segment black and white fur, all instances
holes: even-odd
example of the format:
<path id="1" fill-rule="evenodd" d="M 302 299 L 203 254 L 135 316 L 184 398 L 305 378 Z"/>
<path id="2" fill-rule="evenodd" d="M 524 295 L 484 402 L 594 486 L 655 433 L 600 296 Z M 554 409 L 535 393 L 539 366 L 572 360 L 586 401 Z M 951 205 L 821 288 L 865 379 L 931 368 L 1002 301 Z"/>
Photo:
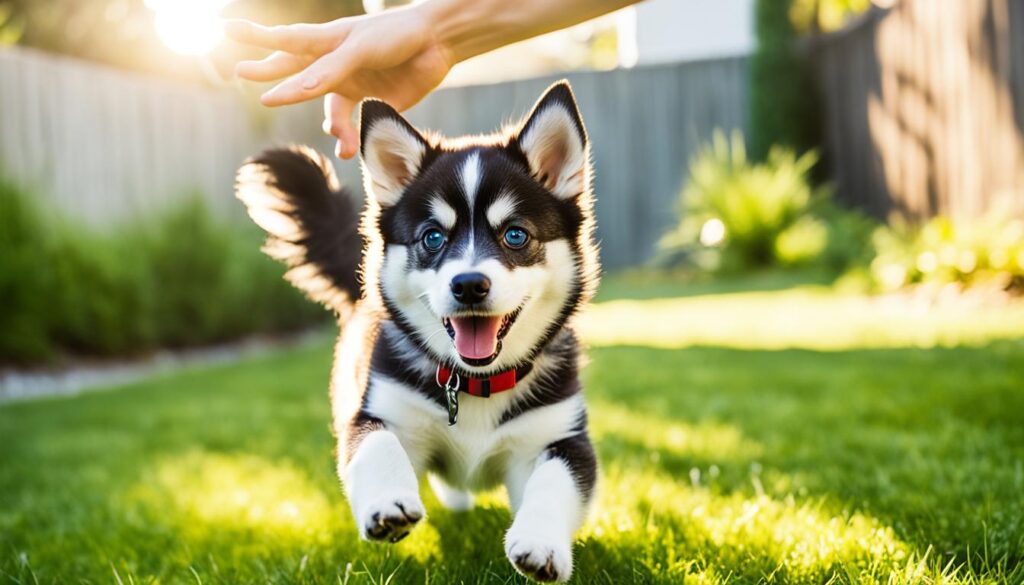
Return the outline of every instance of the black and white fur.
<path id="1" fill-rule="evenodd" d="M 572 574 L 572 537 L 583 522 L 595 489 L 596 465 L 579 378 L 580 347 L 568 322 L 594 292 L 599 274 L 594 240 L 588 138 L 569 84 L 561 82 L 551 86 L 522 123 L 495 134 L 450 140 L 420 133 L 387 104 L 369 99 L 361 108 L 362 163 L 368 198 L 358 231 L 356 209 L 323 157 L 305 148 L 271 150 L 248 162 L 239 172 L 237 191 L 253 220 L 269 233 L 265 252 L 289 265 L 288 280 L 338 313 L 344 326 L 336 348 L 331 388 L 335 431 L 339 438 L 338 469 L 362 537 L 393 542 L 402 539 L 425 514 L 417 479 L 425 475 L 441 503 L 452 509 L 470 509 L 474 490 L 505 484 L 515 518 L 505 537 L 505 552 L 520 572 L 538 579 L 564 581 Z M 461 394 L 458 424 L 449 427 L 444 394 L 434 379 L 438 363 L 477 378 L 529 363 L 533 368 L 512 390 L 484 398 Z M 467 313 L 516 316 L 492 359 L 466 361 L 455 349 L 444 318 Z M 452 278 L 470 271 L 485 274 L 492 286 L 485 302 L 468 308 L 452 297 Z M 527 230 L 530 240 L 518 251 L 503 244 L 503 232 L 511 224 Z M 421 241 L 424 229 L 440 228 L 447 238 L 442 249 L 432 253 Z"/>

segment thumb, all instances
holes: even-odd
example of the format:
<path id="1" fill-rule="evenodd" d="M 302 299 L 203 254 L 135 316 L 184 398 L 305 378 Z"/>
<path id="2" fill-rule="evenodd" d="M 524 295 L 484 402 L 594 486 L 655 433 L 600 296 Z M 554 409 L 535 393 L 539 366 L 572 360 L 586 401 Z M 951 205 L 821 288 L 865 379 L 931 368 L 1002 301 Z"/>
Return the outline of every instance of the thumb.
<path id="1" fill-rule="evenodd" d="M 325 96 L 324 105 L 324 120 L 323 127 L 324 131 L 338 139 L 335 151 L 336 156 L 343 159 L 350 159 L 356 155 L 359 147 L 359 136 L 352 119 L 352 114 L 355 107 L 355 101 L 336 93 L 330 93 Z"/>

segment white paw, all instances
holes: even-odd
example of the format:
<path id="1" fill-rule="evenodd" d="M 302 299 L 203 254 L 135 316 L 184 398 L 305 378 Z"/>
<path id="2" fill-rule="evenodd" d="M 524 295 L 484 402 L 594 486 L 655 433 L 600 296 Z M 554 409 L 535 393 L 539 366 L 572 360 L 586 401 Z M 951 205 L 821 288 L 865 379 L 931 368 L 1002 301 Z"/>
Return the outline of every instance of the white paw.
<path id="1" fill-rule="evenodd" d="M 564 582 L 570 578 L 572 571 L 572 543 L 563 541 L 556 537 L 518 530 L 514 524 L 506 534 L 505 547 L 507 556 L 519 572 L 538 581 L 553 581 Z"/>
<path id="2" fill-rule="evenodd" d="M 357 514 L 361 535 L 364 539 L 373 540 L 382 540 L 394 543 L 399 541 L 406 537 L 417 522 L 425 516 L 424 508 L 418 494 L 409 492 L 391 492 L 374 499 Z"/>

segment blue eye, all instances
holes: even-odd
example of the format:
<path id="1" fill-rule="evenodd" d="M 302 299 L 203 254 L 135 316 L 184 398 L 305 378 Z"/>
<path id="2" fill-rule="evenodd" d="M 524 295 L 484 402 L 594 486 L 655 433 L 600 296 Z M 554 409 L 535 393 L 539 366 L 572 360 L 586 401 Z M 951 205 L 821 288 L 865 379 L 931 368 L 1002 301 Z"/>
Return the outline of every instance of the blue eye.
<path id="1" fill-rule="evenodd" d="M 524 229 L 517 227 L 511 227 L 506 230 L 504 237 L 505 244 L 509 247 L 515 249 L 519 249 L 526 245 L 529 239 L 529 235 Z"/>
<path id="2" fill-rule="evenodd" d="M 425 232 L 422 238 L 423 245 L 430 251 L 437 251 L 443 246 L 446 240 L 444 233 L 437 229 L 430 229 L 426 232 Z"/>

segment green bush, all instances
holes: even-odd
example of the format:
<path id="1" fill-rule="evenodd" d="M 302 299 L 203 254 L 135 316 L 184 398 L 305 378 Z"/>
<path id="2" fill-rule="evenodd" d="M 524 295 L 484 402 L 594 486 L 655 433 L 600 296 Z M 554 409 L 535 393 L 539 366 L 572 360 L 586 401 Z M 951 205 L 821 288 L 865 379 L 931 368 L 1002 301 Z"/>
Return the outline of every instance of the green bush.
<path id="1" fill-rule="evenodd" d="M 43 230 L 43 221 L 38 209 L 18 193 L 12 185 L 0 180 L 0 355 L 20 360 L 40 360 L 52 356 L 48 329 L 50 310 L 45 293 L 53 288 L 54 282 L 50 273 L 43 268 L 51 255 L 51 235 Z"/>
<path id="2" fill-rule="evenodd" d="M 958 284 L 964 286 L 980 284 L 994 284 L 1003 288 L 1024 288 L 1024 221 L 1015 216 L 1007 206 L 997 206 L 987 214 L 975 220 L 955 223 L 946 217 L 934 218 L 919 226 L 914 226 L 897 216 L 891 218 L 890 225 L 878 228 L 874 235 L 874 245 L 878 252 L 870 265 L 870 273 L 876 289 L 887 291 L 918 283 Z"/>
<path id="3" fill-rule="evenodd" d="M 700 151 L 691 163 L 689 181 L 681 194 L 681 223 L 662 240 L 663 259 L 671 263 L 687 262 L 712 271 L 737 271 L 763 267 L 819 265 L 838 272 L 865 256 L 873 224 L 860 214 L 840 209 L 830 203 L 828 188 L 812 187 L 810 172 L 817 160 L 814 151 L 798 156 L 788 148 L 773 147 L 764 163 L 753 163 L 748 160 L 742 135 L 736 132 L 730 140 L 717 131 L 711 144 Z"/>
<path id="4" fill-rule="evenodd" d="M 828 228 L 828 239 L 824 250 L 817 262 L 835 275 L 855 268 L 867 266 L 875 254 L 872 237 L 878 226 L 877 221 L 858 211 L 845 208 L 833 203 L 829 198 L 822 200 L 815 210 L 816 215 L 824 221 Z"/>
<path id="5" fill-rule="evenodd" d="M 92 355 L 119 355 L 140 353 L 159 347 L 177 347 L 222 341 L 253 333 L 295 329 L 325 319 L 325 311 L 303 299 L 282 277 L 283 268 L 260 253 L 261 233 L 248 223 L 238 224 L 216 217 L 196 195 L 156 216 L 101 232 L 70 224 L 66 219 L 44 213 L 28 196 L 7 184 L 0 184 L 0 362 L 27 363 L 50 359 L 62 352 Z"/>
<path id="6" fill-rule="evenodd" d="M 154 345 L 156 339 L 152 329 L 152 319 L 156 316 L 151 305 L 153 298 L 147 289 L 153 277 L 138 246 L 117 234 L 105 236 L 72 226 L 58 219 L 51 254 L 40 269 L 49 271 L 53 287 L 44 293 L 51 308 L 51 318 L 48 328 L 50 340 L 54 347 L 80 353 L 105 355 L 130 352 L 135 349 L 146 349 Z"/>

